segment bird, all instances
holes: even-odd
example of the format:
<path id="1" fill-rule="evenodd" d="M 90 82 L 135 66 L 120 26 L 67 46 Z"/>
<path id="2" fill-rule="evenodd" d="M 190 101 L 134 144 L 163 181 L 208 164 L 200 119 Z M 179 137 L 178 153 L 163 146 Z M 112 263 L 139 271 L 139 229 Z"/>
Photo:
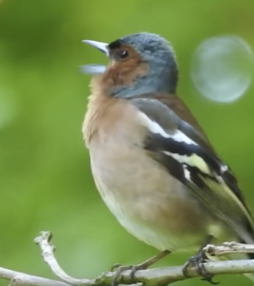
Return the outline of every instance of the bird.
<path id="1" fill-rule="evenodd" d="M 236 241 L 252 245 L 254 241 L 254 228 L 252 215 L 236 178 L 230 167 L 219 157 L 204 130 L 177 92 L 179 73 L 175 53 L 171 43 L 159 35 L 146 32 L 140 32 L 121 37 L 109 43 L 100 42 L 92 40 L 82 40 L 87 44 L 94 47 L 104 53 L 108 59 L 107 66 L 90 64 L 81 67 L 82 71 L 91 75 L 91 91 L 82 129 L 84 142 L 89 151 L 91 170 L 96 186 L 104 202 L 122 226 L 135 237 L 160 251 L 158 254 L 142 263 L 131 267 L 133 276 L 138 269 L 145 269 L 172 252 L 188 252 L 193 254 L 183 267 L 183 272 L 187 277 L 190 264 L 194 265 L 201 276 L 213 284 L 212 275 L 206 272 L 202 263 L 205 258 L 202 250 L 208 243 L 220 244 L 226 241 Z M 125 268 L 120 266 L 117 271 L 119 275 Z M 253 274 L 246 274 L 254 281 Z M 253 259 L 253 254 L 248 254 L 248 258 Z M 247 257 L 243 255 L 240 259 Z"/>

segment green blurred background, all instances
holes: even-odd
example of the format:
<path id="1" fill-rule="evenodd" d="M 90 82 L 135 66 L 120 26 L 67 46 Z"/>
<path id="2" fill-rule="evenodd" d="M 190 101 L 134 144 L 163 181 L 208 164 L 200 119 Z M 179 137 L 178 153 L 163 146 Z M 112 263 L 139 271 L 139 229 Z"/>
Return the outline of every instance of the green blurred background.
<path id="1" fill-rule="evenodd" d="M 254 45 L 254 0 L 162 0 L 158 1 L 148 0 L 111 1 L 101 0 L 0 0 L 0 189 L 1 193 L 0 210 L 0 248 L 1 266 L 42 276 L 53 277 L 41 258 L 39 250 L 33 243 L 33 238 L 42 230 L 51 230 L 54 235 L 54 243 L 57 247 L 56 255 L 64 269 L 70 274 L 79 277 L 91 278 L 110 268 L 114 263 L 131 264 L 137 263 L 157 253 L 155 249 L 140 242 L 126 232 L 116 221 L 104 204 L 96 191 L 90 172 L 88 153 L 82 141 L 81 127 L 87 103 L 89 78 L 78 71 L 80 65 L 90 63 L 106 63 L 105 57 L 94 49 L 81 43 L 82 38 L 103 41 L 111 41 L 123 35 L 140 31 L 146 31 L 158 33 L 170 40 L 175 48 L 180 68 L 180 79 L 178 93 L 187 103 L 201 122 L 220 155 L 233 169 L 237 175 L 250 207 L 254 211 L 253 177 L 254 173 L 254 138 L 253 83 L 238 101 L 227 104 L 221 104 L 206 100 L 195 90 L 191 80 L 191 61 L 194 51 L 201 42 L 210 37 L 231 34 L 238 36 L 245 40 L 252 49 Z M 225 285 L 252 285 L 245 277 L 238 275 L 217 277 Z M 157 265 L 181 265 L 189 256 L 173 254 Z M 198 279 L 194 279 L 178 283 L 178 285 L 206 285 Z M 7 281 L 0 281 L 0 285 L 7 285 Z"/>

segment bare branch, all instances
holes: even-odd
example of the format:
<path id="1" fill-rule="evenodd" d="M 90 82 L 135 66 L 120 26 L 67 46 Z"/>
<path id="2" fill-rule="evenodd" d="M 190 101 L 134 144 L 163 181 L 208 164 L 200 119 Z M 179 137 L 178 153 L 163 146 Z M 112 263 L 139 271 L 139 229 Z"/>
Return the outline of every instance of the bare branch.
<path id="1" fill-rule="evenodd" d="M 69 276 L 61 269 L 54 256 L 54 247 L 50 244 L 51 234 L 48 232 L 42 232 L 40 236 L 36 238 L 36 242 L 40 245 L 43 257 L 45 261 L 49 266 L 55 275 L 63 281 L 69 284 L 83 286 L 91 286 L 110 285 L 112 279 L 114 275 L 114 272 L 107 272 L 103 274 L 95 280 L 81 279 L 77 279 Z M 130 272 L 129 270 L 123 272 L 118 282 L 119 283 L 129 284 L 134 283 L 143 283 L 147 285 L 166 285 L 178 281 L 188 279 L 183 275 L 182 270 L 183 266 L 176 266 L 178 267 L 157 268 L 146 270 L 140 270 L 135 273 L 134 279 L 131 279 Z M 220 274 L 241 274 L 254 272 L 254 261 L 250 260 L 238 260 L 236 261 L 229 261 L 207 262 L 204 265 L 208 273 L 215 275 Z M 239 244 L 235 242 L 230 243 L 225 243 L 221 246 L 210 245 L 204 248 L 204 252 L 206 252 L 210 255 L 220 255 L 235 252 L 248 252 L 247 249 L 254 249 L 254 245 L 249 245 Z M 195 277 L 199 276 L 194 268 L 189 268 L 189 278 Z"/>
<path id="2" fill-rule="evenodd" d="M 54 247 L 50 242 L 52 235 L 48 232 L 43 232 L 34 241 L 40 246 L 43 258 L 50 268 L 53 273 L 62 281 L 58 281 L 31 275 L 3 268 L 0 267 L 0 278 L 11 281 L 8 286 L 90 286 L 111 286 L 111 281 L 115 274 L 114 272 L 106 272 L 97 278 L 95 279 L 80 279 L 69 276 L 59 265 L 54 255 Z M 146 270 L 140 270 L 135 273 L 135 277 L 131 280 L 130 271 L 128 270 L 123 272 L 116 283 L 134 286 L 144 284 L 147 286 L 163 286 L 181 280 L 188 279 L 183 275 L 182 270 L 183 266 L 175 266 L 177 267 L 157 268 Z M 254 260 L 237 260 L 233 261 L 220 261 L 214 262 L 210 261 L 204 264 L 206 271 L 212 275 L 225 274 L 239 274 L 254 273 Z M 204 252 L 210 255 L 218 256 L 235 253 L 254 253 L 254 245 L 247 245 L 234 242 L 227 242 L 220 246 L 209 245 L 204 248 Z M 194 268 L 190 267 L 188 273 L 190 278 L 199 276 Z"/>
<path id="3" fill-rule="evenodd" d="M 10 285 L 15 286 L 13 285 L 18 285 L 37 286 L 71 286 L 63 282 L 49 279 L 36 276 L 30 275 L 20 272 L 15 271 L 0 267 L 0 278 L 11 281 Z"/>
<path id="4" fill-rule="evenodd" d="M 44 260 L 48 265 L 54 274 L 60 279 L 65 282 L 69 284 L 76 285 L 80 285 L 89 286 L 94 285 L 95 281 L 94 280 L 84 279 L 80 279 L 74 278 L 65 273 L 62 268 L 59 265 L 55 257 L 54 258 L 54 253 L 55 247 L 49 242 L 52 238 L 52 234 L 49 232 L 42 231 L 40 236 L 36 237 L 35 239 L 35 243 L 39 245 L 42 251 L 42 255 Z"/>
<path id="5" fill-rule="evenodd" d="M 241 253 L 254 253 L 254 245 L 243 244 L 235 242 L 226 242 L 222 244 L 224 245 L 219 246 L 211 245 L 210 244 L 205 247 L 204 250 L 207 254 L 214 256 L 221 256 L 226 254 Z"/>

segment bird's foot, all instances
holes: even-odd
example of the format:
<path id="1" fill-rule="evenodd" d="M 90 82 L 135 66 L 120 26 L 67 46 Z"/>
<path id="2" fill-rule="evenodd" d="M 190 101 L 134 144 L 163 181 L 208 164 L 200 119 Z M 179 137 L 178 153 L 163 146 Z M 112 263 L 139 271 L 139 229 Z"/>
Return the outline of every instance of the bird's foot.
<path id="1" fill-rule="evenodd" d="M 111 282 L 111 286 L 115 286 L 118 284 L 118 280 L 120 279 L 122 272 L 129 270 L 130 270 L 130 279 L 131 281 L 134 279 L 136 271 L 140 270 L 144 270 L 148 268 L 150 266 L 143 265 L 143 263 L 136 265 L 126 265 L 128 266 L 117 264 L 113 265 L 113 266 L 111 269 L 112 272 L 115 272 L 112 278 Z"/>
<path id="2" fill-rule="evenodd" d="M 206 281 L 214 285 L 219 284 L 219 282 L 215 282 L 211 279 L 213 279 L 213 275 L 209 273 L 208 272 L 205 268 L 204 266 L 204 262 L 207 261 L 207 258 L 204 252 L 205 251 L 200 250 L 195 256 L 193 256 L 184 264 L 182 272 L 183 272 L 184 276 L 188 277 L 188 268 L 192 266 L 194 266 L 196 270 L 196 271 L 202 278 L 202 280 Z"/>
<path id="3" fill-rule="evenodd" d="M 111 282 L 111 286 L 116 286 L 119 279 L 120 279 L 121 275 L 121 273 L 127 270 L 130 270 L 130 280 L 133 281 L 136 271 L 140 270 L 144 270 L 150 267 L 150 266 L 170 253 L 170 251 L 166 250 L 164 250 L 157 255 L 147 260 L 142 263 L 135 265 L 124 266 L 120 264 L 114 264 L 112 268 L 111 269 L 112 272 L 115 272 L 112 278 Z"/>

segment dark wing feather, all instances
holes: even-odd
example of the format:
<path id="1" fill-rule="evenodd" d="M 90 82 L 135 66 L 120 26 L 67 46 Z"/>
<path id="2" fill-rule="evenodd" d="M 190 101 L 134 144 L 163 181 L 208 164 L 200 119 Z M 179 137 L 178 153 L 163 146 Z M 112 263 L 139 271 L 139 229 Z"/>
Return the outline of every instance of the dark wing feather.
<path id="1" fill-rule="evenodd" d="M 193 192 L 204 204 L 211 211 L 236 231 L 243 241 L 251 243 L 253 235 L 253 221 L 249 210 L 245 202 L 243 195 L 238 187 L 237 181 L 231 171 L 219 158 L 210 144 L 206 136 L 202 132 L 201 128 L 196 129 L 190 122 L 195 120 L 193 119 L 188 122 L 181 119 L 169 106 L 165 104 L 166 100 L 161 100 L 143 96 L 143 98 L 139 98 L 131 99 L 130 102 L 149 117 L 153 121 L 158 123 L 168 134 L 172 134 L 177 130 L 179 130 L 192 140 L 193 144 L 174 140 L 174 137 L 165 137 L 157 133 L 149 132 L 144 144 L 144 148 L 149 151 L 150 155 L 161 164 L 175 177 L 191 189 Z M 173 157 L 175 154 L 193 159 L 188 162 L 179 162 Z M 208 170 L 196 167 L 194 163 L 196 159 L 201 160 Z M 190 174 L 189 178 L 186 174 Z"/>

